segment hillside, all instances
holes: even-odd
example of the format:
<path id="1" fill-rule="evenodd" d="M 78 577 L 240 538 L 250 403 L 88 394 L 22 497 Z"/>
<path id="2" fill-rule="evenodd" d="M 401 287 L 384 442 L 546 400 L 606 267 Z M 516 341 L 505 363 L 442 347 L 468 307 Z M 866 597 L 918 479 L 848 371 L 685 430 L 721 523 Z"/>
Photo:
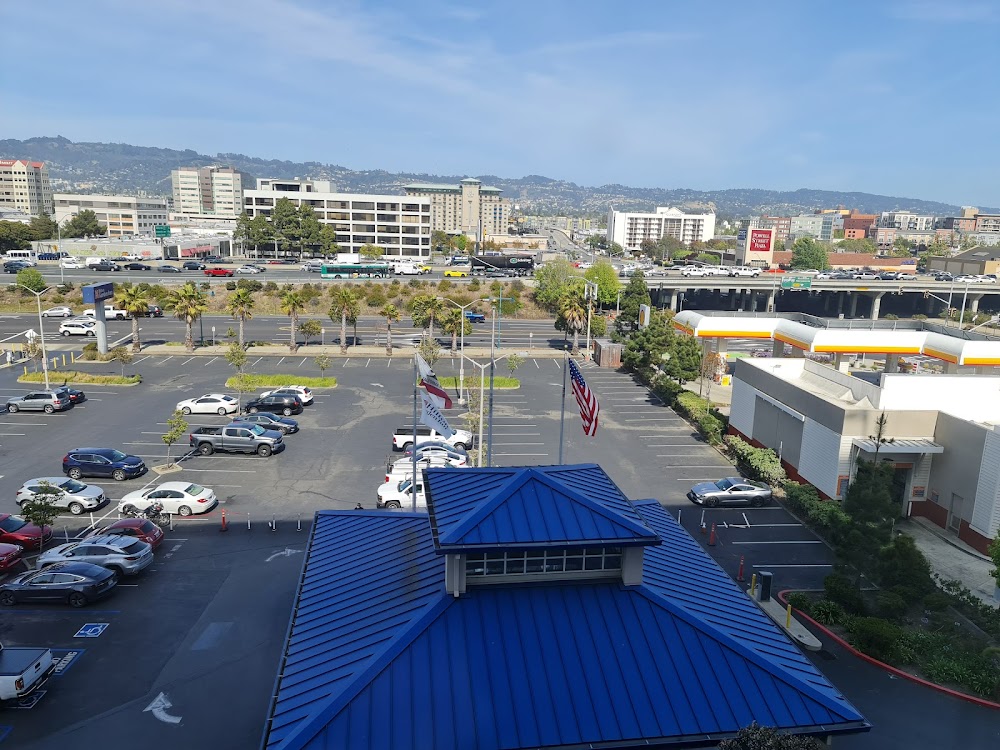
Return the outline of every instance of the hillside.
<path id="1" fill-rule="evenodd" d="M 336 165 L 313 162 L 294 162 L 231 154 L 205 155 L 192 151 L 109 143 L 79 143 L 57 136 L 15 140 L 0 140 L 0 158 L 29 158 L 47 162 L 55 191 L 170 194 L 170 170 L 182 166 L 201 166 L 223 162 L 255 177 L 327 179 L 343 191 L 398 194 L 408 182 L 455 182 L 469 175 L 438 175 L 426 173 L 390 173 L 382 170 L 354 171 Z M 649 210 L 658 205 L 714 206 L 720 217 L 746 217 L 764 213 L 783 215 L 810 212 L 817 208 L 843 206 L 873 213 L 900 209 L 935 215 L 954 215 L 960 207 L 932 201 L 861 193 L 805 189 L 782 191 L 742 188 L 708 191 L 685 189 L 636 188 L 618 184 L 590 187 L 536 175 L 508 179 L 494 175 L 475 175 L 486 183 L 498 186 L 526 213 L 604 216 L 610 204 L 621 210 Z"/>

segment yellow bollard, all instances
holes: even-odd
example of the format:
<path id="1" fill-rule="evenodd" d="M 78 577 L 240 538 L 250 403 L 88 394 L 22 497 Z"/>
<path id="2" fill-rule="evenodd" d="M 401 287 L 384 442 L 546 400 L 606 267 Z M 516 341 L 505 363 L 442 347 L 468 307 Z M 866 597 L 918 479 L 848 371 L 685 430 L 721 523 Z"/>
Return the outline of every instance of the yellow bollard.
<path id="1" fill-rule="evenodd" d="M 75 364 L 75 352 L 71 352 L 71 362 Z"/>
<path id="2" fill-rule="evenodd" d="M 790 629 L 792 617 L 792 605 L 788 603 L 786 614 L 786 629 Z"/>
<path id="3" fill-rule="evenodd" d="M 66 367 L 66 358 L 64 353 L 62 356 L 62 361 L 63 367 Z"/>
<path id="4" fill-rule="evenodd" d="M 23 369 L 23 373 L 24 377 L 26 377 L 28 373 L 27 368 L 27 366 L 24 366 Z"/>
<path id="5" fill-rule="evenodd" d="M 53 370 L 57 370 L 58 368 L 58 358 L 53 356 L 52 365 Z"/>
<path id="6" fill-rule="evenodd" d="M 756 587 L 757 573 L 752 574 L 750 592 L 751 598 L 756 598 Z"/>

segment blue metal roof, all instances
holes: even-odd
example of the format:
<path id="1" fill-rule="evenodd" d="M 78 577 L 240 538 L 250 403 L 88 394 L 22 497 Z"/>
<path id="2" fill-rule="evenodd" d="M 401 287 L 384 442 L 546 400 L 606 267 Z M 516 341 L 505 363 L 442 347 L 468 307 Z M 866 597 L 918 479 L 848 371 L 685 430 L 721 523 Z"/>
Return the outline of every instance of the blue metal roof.
<path id="1" fill-rule="evenodd" d="M 869 724 L 792 644 L 657 502 L 645 501 L 627 506 L 664 541 L 644 549 L 644 583 L 630 588 L 609 580 L 480 586 L 454 598 L 444 590 L 444 556 L 437 555 L 427 515 L 349 511 L 318 513 L 263 747 L 269 750 L 464 749 L 571 748 L 718 742 L 753 721 L 791 731 L 825 733 L 866 730 Z"/>
<path id="2" fill-rule="evenodd" d="M 428 469 L 425 474 L 431 523 L 440 552 L 446 553 L 485 548 L 612 544 L 623 545 L 659 543 L 659 539 L 599 466 L 590 464 L 581 466 L 537 467 L 510 469 L 468 469 L 464 470 Z"/>

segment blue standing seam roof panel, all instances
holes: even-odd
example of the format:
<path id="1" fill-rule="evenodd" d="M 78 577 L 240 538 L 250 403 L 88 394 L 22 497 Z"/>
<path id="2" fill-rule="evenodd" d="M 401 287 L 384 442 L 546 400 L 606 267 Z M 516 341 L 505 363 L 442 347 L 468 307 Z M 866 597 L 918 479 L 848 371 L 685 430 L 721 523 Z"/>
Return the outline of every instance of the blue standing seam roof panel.
<path id="1" fill-rule="evenodd" d="M 722 740 L 753 720 L 790 731 L 864 731 L 870 726 L 656 501 L 628 502 L 598 466 L 542 468 L 561 477 L 556 485 L 584 495 L 585 503 L 597 503 L 604 512 L 623 502 L 622 528 L 634 523 L 664 543 L 644 549 L 644 584 L 628 587 L 610 580 L 480 586 L 455 599 L 444 590 L 444 562 L 427 516 L 401 513 L 328 512 L 318 513 L 264 745 L 267 750 L 400 748 L 491 749 L 613 747 L 628 743 Z M 485 504 L 522 470 L 481 470 L 488 491 L 468 490 Z M 565 514 L 542 520 L 526 512 L 521 518 L 563 540 Z M 455 495 L 449 507 L 451 528 L 474 510 Z M 536 477 L 525 484 L 540 502 L 552 485 Z M 587 515 L 597 525 L 605 514 Z"/>

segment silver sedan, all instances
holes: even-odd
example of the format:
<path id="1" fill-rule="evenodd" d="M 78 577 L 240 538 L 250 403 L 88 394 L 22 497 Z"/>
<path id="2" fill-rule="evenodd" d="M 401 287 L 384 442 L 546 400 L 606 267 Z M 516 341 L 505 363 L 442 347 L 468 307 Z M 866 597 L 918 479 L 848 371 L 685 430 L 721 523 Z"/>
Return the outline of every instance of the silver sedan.
<path id="1" fill-rule="evenodd" d="M 712 507 L 723 505 L 749 505 L 757 507 L 770 503 L 772 496 L 772 490 L 767 484 L 738 477 L 720 479 L 715 482 L 706 482 L 695 485 L 687 494 L 688 499 L 697 504 Z"/>
<path id="2" fill-rule="evenodd" d="M 55 507 L 67 510 L 74 515 L 79 515 L 86 511 L 93 511 L 105 505 L 108 501 L 103 489 L 95 485 L 89 485 L 74 479 L 61 476 L 59 477 L 44 477 L 28 480 L 17 490 L 15 501 L 18 506 L 41 495 L 51 498 L 52 503 Z"/>

